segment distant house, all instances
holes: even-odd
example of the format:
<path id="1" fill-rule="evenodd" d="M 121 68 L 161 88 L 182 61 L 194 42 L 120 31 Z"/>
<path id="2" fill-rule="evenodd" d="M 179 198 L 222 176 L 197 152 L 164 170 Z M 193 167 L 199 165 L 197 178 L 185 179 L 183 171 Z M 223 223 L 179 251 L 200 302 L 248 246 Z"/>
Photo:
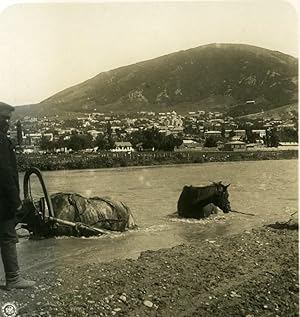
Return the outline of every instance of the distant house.
<path id="1" fill-rule="evenodd" d="M 216 137 L 220 137 L 222 133 L 220 132 L 222 131 L 205 131 L 204 134 L 205 138 L 210 137 L 208 136 Z"/>
<path id="2" fill-rule="evenodd" d="M 245 138 L 246 136 L 246 130 L 239 130 L 238 129 L 234 130 L 235 137 L 236 136 L 241 138 Z"/>
<path id="3" fill-rule="evenodd" d="M 291 123 L 287 124 L 281 124 L 276 127 L 281 130 L 284 129 L 292 129 L 296 128 L 294 123 Z"/>
<path id="4" fill-rule="evenodd" d="M 253 128 L 252 133 L 258 134 L 260 138 L 262 138 L 266 136 L 266 130 L 264 129 L 254 129 Z"/>
<path id="5" fill-rule="evenodd" d="M 117 152 L 133 152 L 134 150 L 134 149 L 131 143 L 129 142 L 115 142 L 115 148 L 110 151 Z"/>
<path id="6" fill-rule="evenodd" d="M 193 140 L 185 139 L 184 139 L 182 143 L 177 149 L 178 150 L 195 150 L 199 149 L 198 150 L 202 149 L 202 148 L 201 144 Z"/>
<path id="7" fill-rule="evenodd" d="M 223 150 L 224 146 L 224 142 L 223 142 L 220 140 L 216 142 L 217 148 L 219 150 Z"/>
<path id="8" fill-rule="evenodd" d="M 25 145 L 39 145 L 40 142 L 42 138 L 42 133 L 29 133 L 25 135 L 24 144 Z"/>
<path id="9" fill-rule="evenodd" d="M 92 129 L 93 130 L 90 130 L 86 131 L 92 136 L 93 140 L 95 140 L 99 134 L 103 134 L 102 131 L 100 131 Z"/>
<path id="10" fill-rule="evenodd" d="M 183 127 L 175 127 L 170 131 L 171 133 L 172 134 L 176 136 L 183 133 L 183 129 L 184 131 Z"/>
<path id="11" fill-rule="evenodd" d="M 230 141 L 232 142 L 228 142 L 224 144 L 223 150 L 226 151 L 237 151 L 246 150 L 246 143 L 241 141 Z"/>
<path id="12" fill-rule="evenodd" d="M 23 148 L 23 153 L 28 154 L 34 153 L 35 151 L 34 147 L 32 145 L 31 147 L 27 147 Z"/>
<path id="13" fill-rule="evenodd" d="M 240 138 L 242 137 L 238 136 L 235 135 L 231 137 L 230 140 L 233 141 L 239 141 L 242 139 Z"/>
<path id="14" fill-rule="evenodd" d="M 139 131 L 139 129 L 137 128 L 130 127 L 125 129 L 126 133 L 130 134 L 134 132 Z"/>
<path id="15" fill-rule="evenodd" d="M 289 150 L 299 149 L 298 148 L 298 142 L 279 142 L 279 147 L 283 149 L 283 148 Z"/>
<path id="16" fill-rule="evenodd" d="M 54 137 L 53 134 L 54 133 L 43 133 L 42 136 L 42 138 L 44 138 L 49 141 L 52 142 Z"/>
<path id="17" fill-rule="evenodd" d="M 135 147 L 137 151 L 153 152 L 155 149 L 154 147 L 150 148 L 144 148 L 144 144 L 141 142 L 137 144 L 136 145 Z"/>

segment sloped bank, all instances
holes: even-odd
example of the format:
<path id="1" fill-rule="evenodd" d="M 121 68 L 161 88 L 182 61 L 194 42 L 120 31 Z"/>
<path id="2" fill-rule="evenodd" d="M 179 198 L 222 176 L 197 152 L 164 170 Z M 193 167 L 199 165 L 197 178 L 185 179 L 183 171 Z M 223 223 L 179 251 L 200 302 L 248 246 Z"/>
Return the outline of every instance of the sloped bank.
<path id="1" fill-rule="evenodd" d="M 37 277 L 34 272 L 27 272 L 29 277 L 35 278 L 39 285 L 33 290 L 1 292 L 3 302 L 13 301 L 18 305 L 20 316 L 116 316 L 171 316 L 221 316 L 239 317 L 244 316 L 298 316 L 298 230 L 294 225 L 280 224 L 247 231 L 241 234 L 202 241 L 194 245 L 182 245 L 169 249 L 143 252 L 137 260 L 117 260 L 107 263 L 96 263 L 82 266 L 59 268 L 55 271 L 41 273 Z"/>
<path id="2" fill-rule="evenodd" d="M 17 158 L 19 170 L 24 171 L 33 166 L 38 168 L 43 171 L 48 170 L 59 170 L 109 168 L 115 167 L 138 166 L 164 165 L 173 164 L 201 163 L 214 162 L 221 162 L 259 160 L 298 159 L 298 150 L 278 150 L 258 151 L 231 152 L 209 151 L 172 152 L 143 152 L 123 153 L 101 152 L 97 154 L 60 154 L 56 155 L 34 154 L 19 154 Z"/>

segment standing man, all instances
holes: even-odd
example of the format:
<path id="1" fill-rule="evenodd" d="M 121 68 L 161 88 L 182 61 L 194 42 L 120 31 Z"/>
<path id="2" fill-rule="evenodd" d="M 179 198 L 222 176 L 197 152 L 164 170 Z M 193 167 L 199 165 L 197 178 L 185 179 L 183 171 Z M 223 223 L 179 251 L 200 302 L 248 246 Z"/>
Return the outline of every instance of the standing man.
<path id="1" fill-rule="evenodd" d="M 16 288 L 20 289 L 32 287 L 35 283 L 35 282 L 27 280 L 21 277 L 18 263 L 16 245 L 18 239 L 15 228 L 16 222 L 16 212 L 22 208 L 22 203 L 19 194 L 19 184 L 16 158 L 13 146 L 7 135 L 9 124 L 14 107 L 4 103 L 0 102 L 0 240 L 1 256 L 4 268 L 6 281 L 6 288 L 9 289 Z"/>

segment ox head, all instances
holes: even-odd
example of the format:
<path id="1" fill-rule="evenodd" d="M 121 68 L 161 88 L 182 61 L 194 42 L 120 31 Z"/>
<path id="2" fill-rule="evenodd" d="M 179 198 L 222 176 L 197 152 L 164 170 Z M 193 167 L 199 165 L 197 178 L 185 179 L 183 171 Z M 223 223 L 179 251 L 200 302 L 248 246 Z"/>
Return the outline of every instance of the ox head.
<path id="1" fill-rule="evenodd" d="M 216 194 L 214 204 L 224 211 L 224 213 L 226 213 L 230 212 L 231 208 L 229 200 L 229 194 L 227 190 L 230 185 L 231 184 L 225 185 L 224 185 L 220 182 L 216 183 L 213 184 L 216 186 Z"/>

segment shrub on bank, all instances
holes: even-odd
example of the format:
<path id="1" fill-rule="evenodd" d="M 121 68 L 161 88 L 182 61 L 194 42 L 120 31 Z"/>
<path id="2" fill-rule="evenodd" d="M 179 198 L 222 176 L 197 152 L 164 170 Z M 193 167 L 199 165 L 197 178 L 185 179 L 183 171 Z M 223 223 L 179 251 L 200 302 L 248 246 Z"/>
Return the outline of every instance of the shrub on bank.
<path id="1" fill-rule="evenodd" d="M 36 167 L 41 170 L 45 170 L 82 169 L 109 168 L 116 167 L 141 166 L 195 163 L 218 162 L 253 160 L 286 159 L 294 159 L 298 158 L 298 150 L 275 150 L 277 151 L 222 152 L 168 152 L 130 153 L 132 154 L 124 153 L 84 154 L 73 154 L 45 155 L 35 154 L 18 154 L 17 159 L 18 166 L 20 171 L 24 171 L 31 167 Z"/>

